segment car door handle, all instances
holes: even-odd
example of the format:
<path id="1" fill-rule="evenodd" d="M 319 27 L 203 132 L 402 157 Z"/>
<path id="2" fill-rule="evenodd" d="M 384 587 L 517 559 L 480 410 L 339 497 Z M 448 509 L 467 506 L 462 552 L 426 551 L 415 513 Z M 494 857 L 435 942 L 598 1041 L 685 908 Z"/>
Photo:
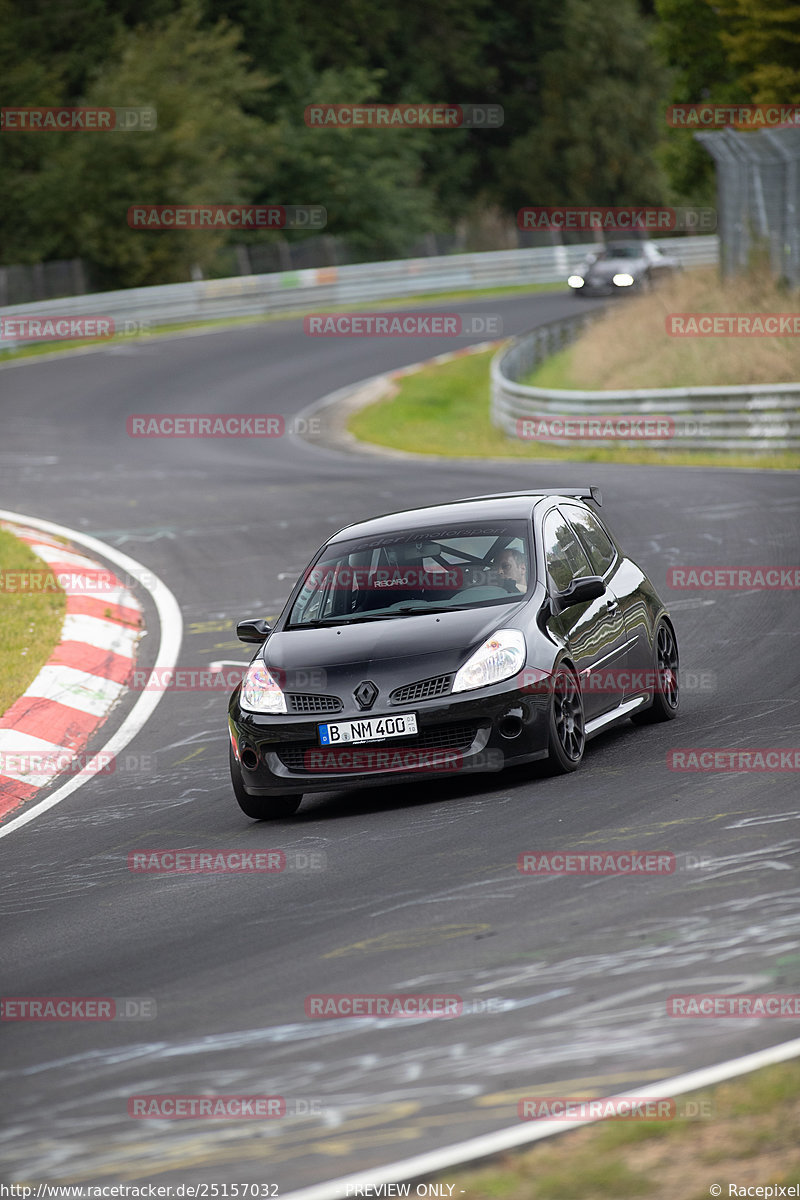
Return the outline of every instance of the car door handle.
<path id="1" fill-rule="evenodd" d="M 606 607 L 609 612 L 613 612 L 618 606 L 618 601 L 615 599 L 611 599 L 606 601 Z"/>

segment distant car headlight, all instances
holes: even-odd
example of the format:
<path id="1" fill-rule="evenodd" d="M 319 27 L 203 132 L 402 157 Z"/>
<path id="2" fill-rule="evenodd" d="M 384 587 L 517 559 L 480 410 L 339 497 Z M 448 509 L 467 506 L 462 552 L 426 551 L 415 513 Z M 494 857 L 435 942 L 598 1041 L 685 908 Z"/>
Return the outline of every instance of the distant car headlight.
<path id="1" fill-rule="evenodd" d="M 246 710 L 263 713 L 282 714 L 287 712 L 284 694 L 276 681 L 261 659 L 256 659 L 249 667 L 243 680 L 239 700 L 240 706 Z"/>
<path id="2" fill-rule="evenodd" d="M 612 281 L 616 286 L 627 287 L 634 284 L 634 277 L 627 273 L 619 273 L 614 275 Z"/>
<path id="3" fill-rule="evenodd" d="M 523 632 L 513 629 L 501 629 L 488 638 L 461 668 L 456 674 L 452 687 L 453 693 L 471 690 L 497 683 L 518 673 L 526 662 L 526 646 Z"/>
<path id="4" fill-rule="evenodd" d="M 571 275 L 568 279 L 568 285 L 573 288 L 579 288 L 583 286 L 585 281 L 583 277 L 579 275 Z"/>

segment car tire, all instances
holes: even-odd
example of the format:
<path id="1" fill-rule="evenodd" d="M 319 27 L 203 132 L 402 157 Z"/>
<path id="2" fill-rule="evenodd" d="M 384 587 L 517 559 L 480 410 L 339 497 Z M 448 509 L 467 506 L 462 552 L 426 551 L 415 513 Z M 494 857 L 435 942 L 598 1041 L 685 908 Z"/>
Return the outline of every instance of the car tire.
<path id="1" fill-rule="evenodd" d="M 578 679 L 570 668 L 563 664 L 556 669 L 553 678 L 552 694 L 549 711 L 549 734 L 547 766 L 548 773 L 558 775 L 576 771 L 582 762 L 585 746 L 585 726 L 583 702 Z"/>
<path id="2" fill-rule="evenodd" d="M 232 747 L 229 747 L 229 758 L 232 786 L 239 806 L 245 815 L 255 820 L 266 820 L 291 816 L 297 811 L 302 800 L 302 795 L 252 796 L 245 790 L 240 767 L 234 755 Z"/>
<path id="3" fill-rule="evenodd" d="M 631 720 L 638 725 L 654 724 L 672 720 L 678 715 L 680 700 L 678 671 L 679 667 L 678 647 L 674 632 L 668 622 L 661 618 L 657 625 L 654 636 L 654 668 L 658 682 L 654 692 L 652 704 L 646 709 L 631 715 Z"/>

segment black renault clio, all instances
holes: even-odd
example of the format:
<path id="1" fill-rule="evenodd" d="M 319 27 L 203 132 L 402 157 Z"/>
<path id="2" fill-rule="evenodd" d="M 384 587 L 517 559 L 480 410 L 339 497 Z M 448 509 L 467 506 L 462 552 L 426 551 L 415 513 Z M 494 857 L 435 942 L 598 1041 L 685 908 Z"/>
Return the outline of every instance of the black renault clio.
<path id="1" fill-rule="evenodd" d="M 488 771 L 545 758 L 556 773 L 579 767 L 587 739 L 627 717 L 639 723 L 674 719 L 679 707 L 677 642 L 670 616 L 645 573 L 622 551 L 595 510 L 602 503 L 597 487 L 489 495 L 387 515 L 343 528 L 321 548 L 296 583 L 273 629 L 259 618 L 239 622 L 238 638 L 260 647 L 229 703 L 230 767 L 234 791 L 242 811 L 257 820 L 295 813 L 305 792 L 394 784 L 414 777 Z"/>

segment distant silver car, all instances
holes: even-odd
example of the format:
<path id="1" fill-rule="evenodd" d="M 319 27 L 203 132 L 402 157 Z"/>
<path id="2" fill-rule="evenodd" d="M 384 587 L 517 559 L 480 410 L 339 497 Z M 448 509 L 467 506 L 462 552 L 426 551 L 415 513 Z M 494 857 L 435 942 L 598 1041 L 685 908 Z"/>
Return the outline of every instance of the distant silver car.
<path id="1" fill-rule="evenodd" d="M 681 264 L 677 259 L 664 253 L 655 243 L 645 240 L 615 241 L 593 249 L 569 277 L 567 282 L 576 294 L 608 295 L 630 291 L 647 291 L 657 279 L 681 269 Z"/>

